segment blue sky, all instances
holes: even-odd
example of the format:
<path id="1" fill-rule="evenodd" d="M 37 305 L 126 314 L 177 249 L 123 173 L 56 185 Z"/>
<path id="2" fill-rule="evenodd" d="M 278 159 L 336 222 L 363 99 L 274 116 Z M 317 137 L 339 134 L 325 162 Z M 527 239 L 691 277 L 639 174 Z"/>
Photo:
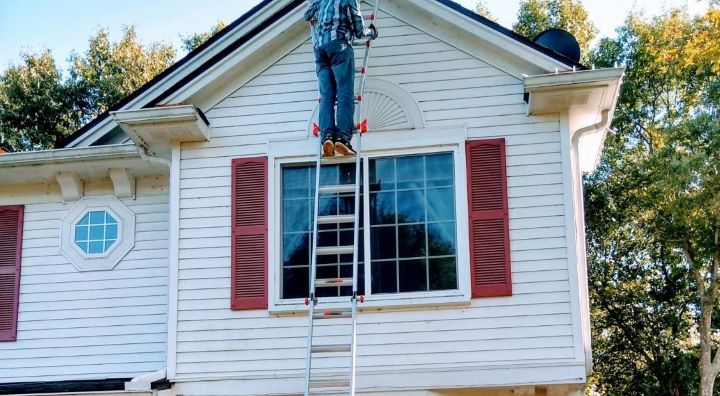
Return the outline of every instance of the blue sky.
<path id="1" fill-rule="evenodd" d="M 180 35 L 207 30 L 219 20 L 230 22 L 257 4 L 259 0 L 31 0 L 0 0 L 0 70 L 4 70 L 8 64 L 19 62 L 21 52 L 50 48 L 60 67 L 65 68 L 65 61 L 73 49 L 81 53 L 86 49 L 88 37 L 100 27 L 109 27 L 112 37 L 119 38 L 123 25 L 135 25 L 142 42 L 164 41 L 171 42 L 179 49 Z M 649 15 L 657 15 L 672 6 L 687 4 L 693 12 L 700 12 L 706 8 L 708 0 L 582 0 L 593 21 L 599 28 L 601 36 L 612 35 L 615 28 L 621 24 L 630 10 L 643 10 Z M 491 11 L 503 26 L 510 27 L 515 20 L 520 0 L 485 0 Z M 476 0 L 455 0 L 471 9 Z"/>

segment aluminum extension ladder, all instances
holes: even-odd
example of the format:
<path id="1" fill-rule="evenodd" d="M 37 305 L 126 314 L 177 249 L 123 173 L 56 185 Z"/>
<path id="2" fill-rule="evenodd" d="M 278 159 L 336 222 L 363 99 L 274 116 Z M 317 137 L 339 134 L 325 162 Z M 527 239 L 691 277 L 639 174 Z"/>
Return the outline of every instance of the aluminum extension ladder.
<path id="1" fill-rule="evenodd" d="M 355 90 L 355 115 L 359 121 L 355 127 L 357 137 L 355 150 L 358 154 L 354 157 L 322 157 L 322 145 L 318 144 L 319 149 L 316 164 L 314 212 L 311 265 L 310 269 L 309 296 L 305 300 L 308 310 L 309 319 L 306 358 L 305 385 L 305 396 L 318 393 L 347 393 L 354 396 L 356 384 L 356 338 L 357 328 L 356 323 L 358 302 L 364 302 L 364 296 L 358 294 L 358 252 L 360 221 L 361 159 L 360 161 L 361 135 L 367 131 L 367 119 L 362 120 L 363 100 L 372 38 L 353 42 L 353 47 L 365 48 L 362 64 L 355 72 L 358 85 Z M 314 337 L 314 328 L 315 320 L 340 320 L 351 319 L 351 331 L 349 343 L 340 344 L 316 343 L 318 336 Z M 340 278 L 320 279 L 316 277 L 318 256 L 346 255 L 352 253 L 352 278 Z M 346 246 L 318 247 L 319 225 L 354 223 L 353 234 L 353 244 Z M 350 366 L 348 375 L 343 377 L 313 375 L 312 358 L 329 354 L 336 356 L 340 354 L 349 354 Z M 343 215 L 319 216 L 319 202 L 321 196 L 335 196 L 354 193 L 354 214 Z M 321 171 L 324 166 L 331 166 L 344 163 L 355 163 L 355 184 L 321 185 Z M 323 309 L 321 300 L 316 296 L 316 288 L 353 286 L 349 305 Z M 374 24 L 380 0 L 376 0 L 370 20 Z M 319 127 L 315 124 L 313 132 L 315 136 L 319 136 Z"/>

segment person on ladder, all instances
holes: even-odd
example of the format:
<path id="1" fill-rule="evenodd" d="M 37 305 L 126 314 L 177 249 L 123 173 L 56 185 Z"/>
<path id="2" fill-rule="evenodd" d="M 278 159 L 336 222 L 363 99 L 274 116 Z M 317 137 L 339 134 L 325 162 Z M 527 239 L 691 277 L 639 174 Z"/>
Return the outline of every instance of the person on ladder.
<path id="1" fill-rule="evenodd" d="M 311 25 L 318 83 L 320 93 L 319 120 L 323 156 L 346 155 L 352 156 L 356 154 L 351 144 L 352 134 L 354 127 L 354 52 L 351 40 L 366 37 L 374 40 L 378 34 L 373 23 L 366 30 L 357 0 L 308 0 L 308 7 L 304 17 Z M 334 110 L 337 102 L 337 111 Z"/>

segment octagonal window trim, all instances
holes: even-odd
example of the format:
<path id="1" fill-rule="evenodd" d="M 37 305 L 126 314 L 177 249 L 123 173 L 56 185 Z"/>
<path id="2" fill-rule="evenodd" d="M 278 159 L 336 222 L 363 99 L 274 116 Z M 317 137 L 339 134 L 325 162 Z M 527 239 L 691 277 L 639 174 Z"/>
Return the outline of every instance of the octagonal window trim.
<path id="1" fill-rule="evenodd" d="M 121 202 L 111 195 L 107 197 L 87 197 L 79 200 L 63 219 L 60 252 L 80 271 L 111 270 L 124 258 L 134 245 L 135 223 L 135 215 Z M 90 213 L 103 211 L 113 217 L 117 224 L 117 231 L 116 240 L 103 253 L 93 253 L 85 252 L 76 242 L 79 223 Z M 103 244 L 107 241 L 103 230 Z M 90 234 L 85 241 L 91 242 Z M 88 233 L 92 225 L 88 224 Z M 107 226 L 104 220 L 102 225 Z"/>

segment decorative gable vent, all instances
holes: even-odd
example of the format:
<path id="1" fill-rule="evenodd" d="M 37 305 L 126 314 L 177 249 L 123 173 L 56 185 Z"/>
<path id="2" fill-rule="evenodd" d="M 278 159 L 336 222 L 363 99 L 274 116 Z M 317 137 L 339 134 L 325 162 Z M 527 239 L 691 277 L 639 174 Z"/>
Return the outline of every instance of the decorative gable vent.
<path id="1" fill-rule="evenodd" d="M 395 84 L 379 79 L 367 78 L 363 102 L 363 113 L 361 119 L 368 119 L 368 131 L 381 131 L 404 130 L 422 128 L 424 124 L 421 110 L 413 97 L 401 87 Z M 307 130 L 312 131 L 313 125 L 318 122 L 318 106 L 316 106 Z"/>

